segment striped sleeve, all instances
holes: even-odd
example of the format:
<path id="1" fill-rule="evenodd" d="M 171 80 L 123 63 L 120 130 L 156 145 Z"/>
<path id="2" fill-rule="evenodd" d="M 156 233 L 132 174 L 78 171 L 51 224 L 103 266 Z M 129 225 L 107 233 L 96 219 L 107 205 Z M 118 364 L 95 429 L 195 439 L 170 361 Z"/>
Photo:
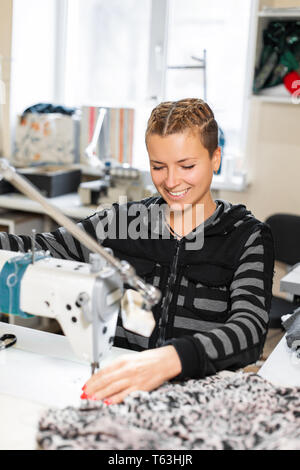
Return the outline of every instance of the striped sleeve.
<path id="1" fill-rule="evenodd" d="M 35 250 L 48 250 L 52 257 L 63 259 L 73 260 L 81 262 L 88 262 L 90 251 L 69 233 L 63 228 L 59 228 L 52 232 L 42 233 L 36 235 Z M 109 209 L 95 214 L 77 224 L 80 228 L 101 244 L 106 237 L 111 215 Z M 0 232 L 0 249 L 4 250 L 26 252 L 31 249 L 32 241 L 30 236 L 8 234 L 4 232 Z"/>
<path id="2" fill-rule="evenodd" d="M 182 373 L 178 378 L 182 379 L 188 377 L 203 377 L 225 369 L 238 369 L 258 360 L 262 352 L 267 332 L 272 293 L 272 286 L 274 263 L 274 252 L 272 235 L 268 227 L 263 225 L 250 235 L 244 246 L 238 262 L 230 288 L 231 309 L 228 321 L 221 326 L 206 332 L 197 333 L 192 336 L 186 336 L 172 341 L 180 357 L 182 364 Z"/>

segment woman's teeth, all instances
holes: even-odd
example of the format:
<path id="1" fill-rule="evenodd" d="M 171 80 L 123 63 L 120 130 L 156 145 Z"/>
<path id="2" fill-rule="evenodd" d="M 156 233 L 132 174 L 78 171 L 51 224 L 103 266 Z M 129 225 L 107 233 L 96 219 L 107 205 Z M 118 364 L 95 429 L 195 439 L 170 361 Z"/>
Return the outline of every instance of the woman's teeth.
<path id="1" fill-rule="evenodd" d="M 171 191 L 167 191 L 171 196 L 176 197 L 180 197 L 186 194 L 189 189 L 189 188 L 182 191 L 173 192 Z"/>

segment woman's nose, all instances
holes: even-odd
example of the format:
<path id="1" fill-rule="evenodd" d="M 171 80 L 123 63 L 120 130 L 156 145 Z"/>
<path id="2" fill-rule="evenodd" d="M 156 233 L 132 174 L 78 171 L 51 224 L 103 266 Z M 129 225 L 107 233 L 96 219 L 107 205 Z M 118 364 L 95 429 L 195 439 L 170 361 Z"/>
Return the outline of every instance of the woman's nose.
<path id="1" fill-rule="evenodd" d="M 171 189 L 175 187 L 179 184 L 179 179 L 176 170 L 168 170 L 165 182 L 166 187 Z"/>

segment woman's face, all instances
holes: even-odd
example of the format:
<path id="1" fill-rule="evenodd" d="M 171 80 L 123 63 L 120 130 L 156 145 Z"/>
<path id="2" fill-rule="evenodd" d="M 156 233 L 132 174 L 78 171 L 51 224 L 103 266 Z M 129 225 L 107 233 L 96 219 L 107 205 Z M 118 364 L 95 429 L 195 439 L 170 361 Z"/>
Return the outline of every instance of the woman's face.
<path id="1" fill-rule="evenodd" d="M 194 207 L 197 204 L 204 204 L 211 201 L 210 187 L 214 171 L 218 170 L 220 163 L 221 153 L 220 148 L 217 148 L 211 159 L 208 151 L 201 143 L 199 136 L 190 132 L 185 132 L 169 135 L 163 137 L 155 134 L 151 135 L 147 138 L 147 145 L 150 161 L 150 167 L 152 179 L 155 186 L 158 191 L 171 208 L 184 210 L 184 205 L 190 204 Z"/>

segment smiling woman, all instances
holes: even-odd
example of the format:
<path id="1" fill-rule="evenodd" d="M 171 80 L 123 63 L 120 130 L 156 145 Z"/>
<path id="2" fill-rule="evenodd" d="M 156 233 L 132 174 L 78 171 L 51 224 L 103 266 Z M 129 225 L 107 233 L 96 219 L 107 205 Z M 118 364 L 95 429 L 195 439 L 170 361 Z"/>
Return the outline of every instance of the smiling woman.
<path id="1" fill-rule="evenodd" d="M 146 274 L 146 280 L 159 287 L 162 292 L 162 301 L 153 310 L 157 325 L 146 346 L 145 340 L 126 333 L 119 323 L 116 344 L 138 350 L 147 349 L 137 357 L 124 357 L 91 378 L 85 386 L 82 398 L 103 399 L 106 404 L 118 403 L 134 390 L 152 390 L 170 379 L 184 380 L 189 377 L 203 377 L 224 369 L 237 369 L 257 360 L 261 354 L 266 336 L 271 298 L 274 258 L 272 237 L 269 229 L 241 205 L 234 206 L 226 201 L 213 201 L 210 189 L 213 173 L 218 170 L 221 156 L 217 138 L 218 128 L 211 108 L 200 99 L 185 99 L 175 102 L 164 102 L 157 106 L 151 113 L 146 132 L 146 144 L 150 161 L 152 179 L 161 197 L 143 201 L 150 213 L 156 205 L 163 206 L 164 221 L 170 236 L 168 240 L 163 236 L 164 229 L 159 239 L 136 240 L 135 244 L 114 243 L 110 240 L 107 245 L 123 254 L 134 264 L 137 257 L 145 262 L 153 261 L 153 266 Z M 187 244 L 192 237 L 200 232 L 203 236 L 203 244 Z M 203 218 L 199 224 L 199 211 Z"/>
<path id="2" fill-rule="evenodd" d="M 178 210 L 184 211 L 185 215 L 192 210 L 192 224 L 185 225 L 181 234 L 186 235 L 199 225 L 199 213 L 203 213 L 202 208 L 204 208 L 204 220 L 211 216 L 216 209 L 216 204 L 213 200 L 210 189 L 213 173 L 218 171 L 221 160 L 221 151 L 218 145 L 218 127 L 211 109 L 206 103 L 199 99 L 186 99 L 174 103 L 170 102 L 162 103 L 154 109 L 150 117 L 146 133 L 146 143 L 150 161 L 151 174 L 154 185 L 172 210 L 171 214 L 170 227 L 178 233 L 178 226 L 183 214 L 178 214 Z"/>
<path id="3" fill-rule="evenodd" d="M 120 316 L 113 345 L 140 352 L 136 355 L 124 355 L 92 376 L 85 385 L 82 395 L 83 399 L 104 400 L 106 404 L 121 403 L 126 396 L 137 390 L 150 391 L 173 379 L 181 381 L 191 378 L 202 378 L 224 369 L 236 370 L 258 360 L 262 351 L 268 327 L 274 260 L 273 240 L 269 227 L 255 218 L 243 205 L 213 199 L 210 190 L 213 171 L 217 171 L 220 163 L 220 153 L 216 138 L 218 129 L 211 109 L 202 100 L 187 99 L 177 102 L 162 103 L 153 110 L 148 124 L 146 140 L 151 166 L 151 174 L 160 196 L 123 204 L 115 203 L 111 209 L 101 211 L 79 223 L 80 227 L 105 247 L 112 249 L 115 256 L 130 263 L 144 280 L 158 288 L 162 292 L 161 301 L 152 309 L 156 324 L 150 338 L 125 329 Z M 53 257 L 89 262 L 89 251 L 79 243 L 63 227 L 53 232 L 36 235 L 36 248 L 50 251 Z M 31 248 L 31 237 L 0 234 L 0 248 L 25 251 Z M 140 232 L 130 230 L 140 212 L 144 215 L 138 219 Z M 112 235 L 111 227 L 117 228 Z M 198 211 L 202 217 L 199 223 Z"/>

